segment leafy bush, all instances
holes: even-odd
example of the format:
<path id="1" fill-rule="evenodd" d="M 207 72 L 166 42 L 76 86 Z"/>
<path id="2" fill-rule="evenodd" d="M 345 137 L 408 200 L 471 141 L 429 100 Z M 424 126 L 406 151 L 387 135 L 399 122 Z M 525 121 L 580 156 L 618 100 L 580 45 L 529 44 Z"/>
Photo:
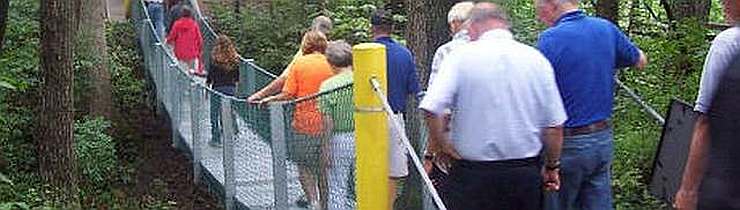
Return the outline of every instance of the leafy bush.
<path id="1" fill-rule="evenodd" d="M 114 99 L 116 100 L 116 104 L 121 112 L 126 112 L 137 107 L 142 104 L 144 94 L 146 89 L 146 85 L 143 79 L 143 60 L 138 52 L 136 51 L 137 47 L 135 41 L 137 39 L 132 23 L 128 22 L 122 22 L 118 23 L 108 23 L 106 36 L 107 40 L 110 61 L 109 66 L 111 73 Z"/>
<path id="2" fill-rule="evenodd" d="M 107 134 L 111 126 L 110 122 L 101 118 L 95 119 L 85 119 L 75 123 L 75 129 L 74 133 L 76 142 L 75 147 L 79 164 L 85 184 L 90 186 L 94 189 L 102 189 L 108 186 L 112 183 L 112 178 L 116 176 L 117 159 L 114 139 Z"/>

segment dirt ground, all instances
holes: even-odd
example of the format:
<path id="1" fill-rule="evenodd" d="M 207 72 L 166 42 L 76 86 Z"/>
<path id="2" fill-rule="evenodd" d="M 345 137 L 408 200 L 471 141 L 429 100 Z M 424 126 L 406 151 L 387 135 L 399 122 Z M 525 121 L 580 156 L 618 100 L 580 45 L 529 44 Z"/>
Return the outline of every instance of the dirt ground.
<path id="1" fill-rule="evenodd" d="M 170 127 L 168 122 L 160 117 L 156 116 L 150 108 L 143 106 L 127 113 L 126 119 L 119 121 L 118 128 L 127 131 L 129 141 L 120 145 L 124 149 L 120 158 L 126 162 L 130 162 L 134 171 L 132 177 L 133 181 L 126 191 L 129 196 L 135 196 L 146 205 L 141 208 L 159 206 L 155 202 L 169 201 L 167 205 L 179 209 L 218 209 L 223 208 L 219 200 L 212 194 L 208 190 L 204 184 L 194 186 L 192 175 L 192 162 L 181 152 L 172 147 L 170 136 Z"/>

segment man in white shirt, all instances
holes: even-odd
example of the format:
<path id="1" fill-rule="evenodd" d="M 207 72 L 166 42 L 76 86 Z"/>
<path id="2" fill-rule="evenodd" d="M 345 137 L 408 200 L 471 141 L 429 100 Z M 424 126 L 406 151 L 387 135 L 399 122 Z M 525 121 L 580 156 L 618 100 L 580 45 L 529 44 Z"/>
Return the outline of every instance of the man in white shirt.
<path id="1" fill-rule="evenodd" d="M 508 209 L 531 210 L 541 209 L 542 189 L 555 190 L 559 189 L 559 159 L 562 140 L 562 125 L 567 119 L 557 87 L 552 67 L 545 57 L 535 49 L 514 40 L 509 28 L 508 18 L 503 10 L 493 3 L 478 3 L 471 12 L 469 32 L 472 42 L 456 49 L 443 62 L 433 85 L 419 107 L 426 112 L 430 133 L 430 151 L 438 159 L 449 159 L 454 161 L 449 178 L 441 184 L 441 195 L 448 209 Z M 453 137 L 444 134 L 443 114 L 445 110 L 452 107 L 456 108 L 452 126 Z M 544 148 L 545 169 L 541 169 L 540 156 Z"/>
<path id="2" fill-rule="evenodd" d="M 474 6 L 474 3 L 470 1 L 464 1 L 456 4 L 451 8 L 448 14 L 448 24 L 453 35 L 452 40 L 439 47 L 436 51 L 433 58 L 430 75 L 428 83 L 430 87 L 438 72 L 442 62 L 456 47 L 463 45 L 469 42 L 470 40 L 465 24 L 469 18 L 470 12 Z"/>
<path id="3" fill-rule="evenodd" d="M 740 16 L 740 6 L 736 0 L 724 0 L 723 4 L 725 12 L 725 16 L 728 23 L 733 24 L 733 26 L 717 35 L 713 41 L 706 59 L 696 103 L 695 109 L 699 114 L 695 125 L 687 163 L 684 172 L 680 188 L 675 197 L 674 208 L 681 210 L 692 210 L 697 209 L 697 204 L 700 192 L 701 183 L 706 181 L 705 174 L 709 175 L 709 178 L 716 179 L 713 175 L 712 170 L 707 170 L 711 142 L 710 135 L 710 115 L 715 114 L 711 112 L 712 102 L 722 78 L 730 71 L 738 71 L 729 66 L 740 52 L 740 25 L 737 21 Z M 732 209 L 740 206 L 740 202 L 735 202 L 733 207 L 723 201 L 717 201 L 708 203 L 698 209 Z M 709 205 L 719 206 L 726 205 L 719 208 L 712 208 Z M 722 192 L 716 192 L 715 193 L 722 194 Z"/>

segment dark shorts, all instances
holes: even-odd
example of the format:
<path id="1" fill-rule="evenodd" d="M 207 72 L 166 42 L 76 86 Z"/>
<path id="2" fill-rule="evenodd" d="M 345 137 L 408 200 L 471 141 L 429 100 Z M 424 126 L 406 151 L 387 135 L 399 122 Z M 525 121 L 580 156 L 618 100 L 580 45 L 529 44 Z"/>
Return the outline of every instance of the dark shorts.
<path id="1" fill-rule="evenodd" d="M 454 164 L 450 171 L 449 177 L 444 182 L 440 188 L 442 198 L 447 208 L 451 210 L 496 210 L 505 209 L 528 210 L 540 210 L 542 206 L 542 179 L 537 158 L 514 160 L 478 162 L 461 160 Z"/>
<path id="2" fill-rule="evenodd" d="M 299 134 L 294 134 L 292 139 L 287 142 L 288 158 L 296 164 L 301 167 L 305 167 L 309 168 L 312 172 L 318 172 L 320 168 L 319 164 L 320 162 L 321 140 L 319 137 L 315 137 L 307 135 Z"/>

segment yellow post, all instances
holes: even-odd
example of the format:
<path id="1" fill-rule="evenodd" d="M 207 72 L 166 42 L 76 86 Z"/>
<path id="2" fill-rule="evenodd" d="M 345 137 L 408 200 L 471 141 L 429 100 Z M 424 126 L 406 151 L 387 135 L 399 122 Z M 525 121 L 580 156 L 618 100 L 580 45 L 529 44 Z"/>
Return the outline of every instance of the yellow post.
<path id="1" fill-rule="evenodd" d="M 355 109 L 354 118 L 355 122 L 356 148 L 356 178 L 357 210 L 380 210 L 389 208 L 389 199 L 388 178 L 389 174 L 388 153 L 388 134 L 387 115 L 383 110 L 382 102 L 377 98 L 369 81 L 373 77 L 377 78 L 382 84 L 383 90 L 387 90 L 386 77 L 386 49 L 382 44 L 367 43 L 354 46 L 353 51 L 354 84 L 353 88 Z"/>

